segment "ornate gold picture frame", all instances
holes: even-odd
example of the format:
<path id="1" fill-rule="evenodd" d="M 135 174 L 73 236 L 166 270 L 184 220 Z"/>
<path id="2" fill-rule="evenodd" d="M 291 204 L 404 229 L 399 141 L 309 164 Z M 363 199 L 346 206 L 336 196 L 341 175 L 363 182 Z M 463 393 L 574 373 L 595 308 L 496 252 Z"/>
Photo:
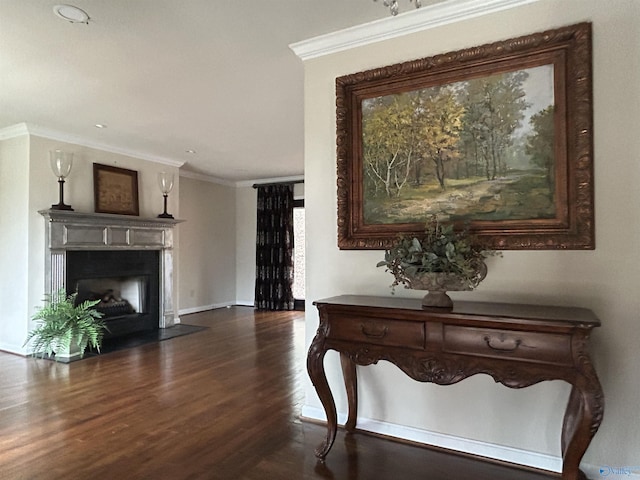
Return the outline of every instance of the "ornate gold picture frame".
<path id="1" fill-rule="evenodd" d="M 338 244 L 341 249 L 387 249 L 401 234 L 420 235 L 428 218 L 435 214 L 442 222 L 452 222 L 460 229 L 464 225 L 495 249 L 595 249 L 594 220 L 593 168 L 591 24 L 584 23 L 336 78 L 338 209 Z"/>

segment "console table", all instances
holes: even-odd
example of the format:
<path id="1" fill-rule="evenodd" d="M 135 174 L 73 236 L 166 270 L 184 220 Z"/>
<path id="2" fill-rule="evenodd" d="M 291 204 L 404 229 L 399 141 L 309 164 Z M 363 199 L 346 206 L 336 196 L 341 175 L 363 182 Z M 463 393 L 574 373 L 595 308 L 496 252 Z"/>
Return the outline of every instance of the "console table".
<path id="1" fill-rule="evenodd" d="M 453 309 L 424 309 L 420 300 L 380 297 L 346 295 L 315 301 L 320 315 L 319 327 L 308 352 L 307 365 L 309 375 L 326 412 L 327 420 L 327 436 L 316 450 L 316 457 L 324 459 L 334 443 L 337 427 L 336 407 L 324 370 L 323 359 L 328 350 L 339 351 L 347 394 L 349 411 L 345 429 L 351 432 L 356 428 L 357 406 L 357 388 L 356 365 L 370 365 L 382 360 L 391 361 L 414 380 L 442 385 L 454 384 L 474 374 L 485 373 L 509 388 L 520 388 L 549 380 L 564 380 L 572 385 L 563 423 L 561 441 L 563 463 L 562 478 L 566 480 L 587 479 L 579 469 L 579 464 L 601 422 L 604 409 L 604 394 L 588 354 L 588 339 L 592 329 L 601 323 L 590 310 L 579 308 L 469 302 L 455 302 Z"/>

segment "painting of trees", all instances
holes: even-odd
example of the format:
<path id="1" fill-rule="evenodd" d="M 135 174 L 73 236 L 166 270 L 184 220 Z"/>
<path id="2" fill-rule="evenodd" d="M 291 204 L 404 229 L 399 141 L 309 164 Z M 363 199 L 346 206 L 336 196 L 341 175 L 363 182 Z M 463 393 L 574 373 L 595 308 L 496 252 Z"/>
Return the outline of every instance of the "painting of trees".
<path id="1" fill-rule="evenodd" d="M 525 99 L 525 93 L 522 86 L 529 74 L 525 71 L 518 71 L 500 75 L 496 75 L 467 82 L 463 95 L 463 102 L 469 112 L 465 117 L 465 139 L 472 144 L 467 146 L 474 155 L 474 160 L 479 162 L 483 167 L 487 180 L 495 180 L 497 176 L 506 174 L 506 167 L 504 156 L 506 149 L 514 143 L 513 133 L 520 126 L 528 104 Z"/>
<path id="2" fill-rule="evenodd" d="M 451 218 L 519 219 L 546 218 L 554 215 L 553 193 L 554 149 L 553 88 L 552 79 L 546 87 L 547 97 L 539 98 L 526 92 L 532 75 L 536 81 L 552 78 L 552 65 L 511 71 L 389 95 L 365 99 L 362 103 L 362 153 L 364 185 L 364 218 L 367 223 L 407 223 L 421 221 L 432 213 Z"/>
<path id="3" fill-rule="evenodd" d="M 457 149 L 461 128 L 464 108 L 458 101 L 452 88 L 444 87 L 425 98 L 420 110 L 420 151 L 423 157 L 431 164 L 434 176 L 442 190 L 446 189 L 445 180 L 447 173 L 446 166 L 460 155 Z"/>
<path id="4" fill-rule="evenodd" d="M 528 137 L 526 147 L 526 153 L 530 155 L 533 163 L 543 169 L 544 169 L 549 187 L 552 191 L 555 184 L 554 166 L 554 147 L 555 143 L 554 112 L 553 106 L 549 106 L 532 116 L 530 121 L 533 131 Z"/>
<path id="5" fill-rule="evenodd" d="M 594 249 L 592 35 L 590 22 L 581 23 L 339 76 L 335 78 L 337 206 L 338 245 L 340 249 L 388 249 L 396 243 L 399 235 L 422 235 L 426 219 L 432 216 L 456 229 L 467 228 L 496 249 Z"/>
<path id="6" fill-rule="evenodd" d="M 365 172 L 374 194 L 382 192 L 388 197 L 399 196 L 402 189 L 412 180 L 415 185 L 421 184 L 422 168 L 425 162 L 431 163 L 440 187 L 445 189 L 445 164 L 459 155 L 456 148 L 459 137 L 463 108 L 457 100 L 453 91 L 448 88 L 432 88 L 404 94 L 377 98 L 363 104 L 363 140 Z"/>
<path id="7" fill-rule="evenodd" d="M 398 196 L 408 180 L 417 141 L 417 125 L 414 121 L 415 112 L 413 95 L 395 95 L 390 97 L 376 98 L 367 108 L 367 114 L 363 119 L 363 140 L 365 171 L 368 183 L 376 195 L 383 191 L 387 197 Z"/>

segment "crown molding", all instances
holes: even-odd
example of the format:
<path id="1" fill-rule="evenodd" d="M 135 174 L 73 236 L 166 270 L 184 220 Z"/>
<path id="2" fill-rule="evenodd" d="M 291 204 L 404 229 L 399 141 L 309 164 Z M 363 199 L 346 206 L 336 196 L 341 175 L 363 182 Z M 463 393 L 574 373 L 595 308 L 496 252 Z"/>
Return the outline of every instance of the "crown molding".
<path id="1" fill-rule="evenodd" d="M 34 124 L 21 123 L 0 129 L 0 141 L 25 135 L 32 135 L 87 147 L 149 161 L 179 168 L 179 176 L 230 187 L 250 187 L 257 183 L 272 183 L 304 180 L 304 175 L 238 181 L 234 181 L 181 169 L 187 163 L 166 158 L 153 156 L 147 154 L 95 142 L 80 137 L 46 128 Z"/>
<path id="2" fill-rule="evenodd" d="M 303 61 L 374 43 L 441 26 L 537 2 L 541 0 L 446 0 L 414 10 L 346 29 L 294 43 L 288 46 Z"/>
<path id="3" fill-rule="evenodd" d="M 254 184 L 280 183 L 304 181 L 304 175 L 297 175 L 295 176 L 278 177 L 270 178 L 265 178 L 250 180 L 240 181 L 235 183 L 235 187 L 253 187 Z"/>
<path id="4" fill-rule="evenodd" d="M 194 172 L 187 170 L 180 170 L 179 173 L 180 177 L 183 177 L 231 187 L 241 188 L 246 187 L 252 187 L 254 184 L 288 182 L 293 182 L 304 181 L 304 175 L 256 179 L 252 180 L 232 181 L 208 175 Z"/>
<path id="5" fill-rule="evenodd" d="M 198 180 L 230 187 L 236 187 L 236 182 L 231 181 L 227 180 L 217 177 L 181 169 L 179 172 L 179 176 L 182 177 Z"/>
<path id="6" fill-rule="evenodd" d="M 28 128 L 26 123 L 19 123 L 11 126 L 0 129 L 0 141 L 1 141 L 29 134 Z"/>
<path id="7" fill-rule="evenodd" d="M 33 124 L 21 123 L 0 130 L 0 140 L 3 140 L 23 135 L 32 135 L 36 136 L 73 144 L 108 152 L 122 155 L 179 168 L 186 162 L 178 161 L 169 158 L 151 155 L 146 153 L 97 142 L 75 135 L 62 132 Z"/>

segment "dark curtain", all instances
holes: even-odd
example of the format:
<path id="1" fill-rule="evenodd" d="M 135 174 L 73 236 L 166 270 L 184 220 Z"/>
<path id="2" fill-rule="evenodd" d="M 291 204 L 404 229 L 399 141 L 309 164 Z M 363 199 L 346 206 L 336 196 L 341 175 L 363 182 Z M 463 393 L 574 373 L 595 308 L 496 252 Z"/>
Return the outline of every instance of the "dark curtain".
<path id="1" fill-rule="evenodd" d="M 293 184 L 286 185 L 274 185 L 258 186 L 257 211 L 256 270 L 255 299 L 255 308 L 262 310 L 294 310 L 294 301 L 292 289 L 294 271 L 293 266 L 293 249 L 294 245 L 293 224 Z"/>

